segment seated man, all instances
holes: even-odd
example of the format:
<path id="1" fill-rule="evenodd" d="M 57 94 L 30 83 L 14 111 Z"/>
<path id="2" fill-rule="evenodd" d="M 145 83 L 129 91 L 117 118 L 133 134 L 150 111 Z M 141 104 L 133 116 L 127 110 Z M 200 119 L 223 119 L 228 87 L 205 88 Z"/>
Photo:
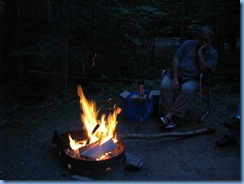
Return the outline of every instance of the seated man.
<path id="1" fill-rule="evenodd" d="M 216 68 L 218 55 L 216 50 L 210 45 L 213 35 L 213 31 L 208 27 L 204 27 L 199 31 L 198 39 L 192 40 L 187 40 L 179 47 L 174 56 L 171 64 L 171 68 L 167 72 L 163 78 L 161 82 L 160 88 L 161 94 L 162 116 L 160 119 L 164 128 L 172 128 L 176 126 L 175 119 L 182 119 L 186 111 L 193 93 L 198 87 L 198 81 L 200 73 L 214 72 Z"/>
<path id="2" fill-rule="evenodd" d="M 216 141 L 216 146 L 219 147 L 225 147 L 236 144 L 237 142 L 240 138 L 240 103 L 235 114 L 235 115 L 231 120 L 227 121 L 224 122 L 224 126 L 229 129 L 229 134 L 225 134 L 221 139 Z"/>

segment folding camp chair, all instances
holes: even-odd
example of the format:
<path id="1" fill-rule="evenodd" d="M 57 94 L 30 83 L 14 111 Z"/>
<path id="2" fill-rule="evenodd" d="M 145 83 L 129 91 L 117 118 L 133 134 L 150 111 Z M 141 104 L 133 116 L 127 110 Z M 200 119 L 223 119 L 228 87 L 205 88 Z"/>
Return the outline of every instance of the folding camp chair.
<path id="1" fill-rule="evenodd" d="M 206 74 L 200 73 L 199 80 L 199 89 L 193 94 L 196 96 L 198 96 L 198 100 L 197 101 L 193 101 L 193 99 L 190 103 L 191 105 L 198 110 L 199 114 L 199 123 L 202 123 L 207 116 L 210 112 L 210 98 L 209 83 L 209 79 L 208 75 L 210 74 Z"/>
<path id="2" fill-rule="evenodd" d="M 208 74 L 206 74 L 200 73 L 199 78 L 199 87 L 194 93 L 191 101 L 190 104 L 191 105 L 198 110 L 198 119 L 201 124 L 210 112 L 210 98 L 209 83 Z M 163 78 L 167 70 L 162 70 L 162 75 L 161 79 Z"/>

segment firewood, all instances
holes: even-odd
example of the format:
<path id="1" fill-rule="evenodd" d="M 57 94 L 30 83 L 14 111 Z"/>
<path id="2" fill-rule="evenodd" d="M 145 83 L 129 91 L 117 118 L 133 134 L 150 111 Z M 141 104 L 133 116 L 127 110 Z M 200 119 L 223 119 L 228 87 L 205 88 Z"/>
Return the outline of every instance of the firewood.
<path id="1" fill-rule="evenodd" d="M 81 153 L 87 150 L 91 149 L 91 148 L 99 145 L 99 142 L 93 142 L 95 143 L 91 143 L 84 146 L 80 148 L 79 149 L 80 154 L 83 155 Z"/>
<path id="2" fill-rule="evenodd" d="M 92 135 L 95 133 L 100 126 L 100 124 L 97 124 L 94 128 L 92 132 Z M 89 137 L 86 143 L 87 144 L 91 143 L 90 142 L 90 140 Z"/>
<path id="3" fill-rule="evenodd" d="M 80 152 L 80 155 L 86 156 L 92 158 L 97 159 L 95 158 L 99 158 L 104 155 L 104 154 L 109 152 L 116 148 L 118 146 L 112 141 L 114 140 L 110 139 L 109 140 L 101 145 L 99 145 L 99 143 L 94 144 L 94 146 L 92 146 L 82 152 Z"/>
<path id="4" fill-rule="evenodd" d="M 215 129 L 207 127 L 207 128 L 185 132 L 170 132 L 166 133 L 166 132 L 161 133 L 152 135 L 138 134 L 128 134 L 120 135 L 118 136 L 122 139 L 145 139 L 150 140 L 163 138 L 168 137 L 181 137 L 183 138 L 196 136 L 205 134 L 212 133 L 216 130 Z"/>

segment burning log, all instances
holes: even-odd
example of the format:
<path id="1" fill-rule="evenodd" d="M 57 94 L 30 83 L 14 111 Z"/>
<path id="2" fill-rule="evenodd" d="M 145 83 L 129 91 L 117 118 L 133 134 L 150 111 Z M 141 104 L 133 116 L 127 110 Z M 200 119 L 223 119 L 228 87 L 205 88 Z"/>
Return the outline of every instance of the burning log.
<path id="1" fill-rule="evenodd" d="M 80 154 L 81 153 L 92 148 L 93 147 L 97 146 L 98 144 L 98 142 L 94 142 L 94 143 L 87 144 L 84 146 L 80 148 L 79 149 Z"/>
<path id="2" fill-rule="evenodd" d="M 94 144 L 85 150 L 84 151 L 80 151 L 80 155 L 92 158 L 97 159 L 101 157 L 107 153 L 108 153 L 113 150 L 117 147 L 116 143 L 114 143 L 112 139 L 110 139 L 104 143 L 100 145 L 100 143 L 98 142 Z"/>
<path id="3" fill-rule="evenodd" d="M 129 134 L 119 135 L 120 138 L 125 139 L 145 139 L 149 140 L 158 139 L 166 137 L 181 137 L 183 138 L 196 136 L 205 134 L 212 133 L 216 130 L 215 129 L 207 127 L 207 128 L 185 132 L 177 132 L 161 133 L 152 135 L 134 134 Z"/>
<path id="4" fill-rule="evenodd" d="M 94 128 L 91 134 L 93 135 L 97 130 L 100 126 L 98 123 Z M 90 138 L 89 137 L 86 143 L 87 144 L 91 143 L 90 142 Z"/>

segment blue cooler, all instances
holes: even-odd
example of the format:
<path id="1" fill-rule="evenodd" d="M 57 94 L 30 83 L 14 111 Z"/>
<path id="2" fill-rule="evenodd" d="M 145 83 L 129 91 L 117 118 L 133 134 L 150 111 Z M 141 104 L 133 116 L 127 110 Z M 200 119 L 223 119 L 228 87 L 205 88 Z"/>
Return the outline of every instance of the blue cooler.
<path id="1" fill-rule="evenodd" d="M 132 92 L 132 93 L 127 96 L 124 100 L 123 108 L 122 110 L 122 114 L 125 118 L 140 122 L 141 116 L 143 116 L 142 121 L 144 121 L 153 116 L 156 115 L 158 110 L 159 96 L 158 94 L 150 92 L 149 97 L 148 94 L 149 92 L 145 90 L 144 93 L 145 94 L 144 97 L 139 97 L 139 91 Z"/>

